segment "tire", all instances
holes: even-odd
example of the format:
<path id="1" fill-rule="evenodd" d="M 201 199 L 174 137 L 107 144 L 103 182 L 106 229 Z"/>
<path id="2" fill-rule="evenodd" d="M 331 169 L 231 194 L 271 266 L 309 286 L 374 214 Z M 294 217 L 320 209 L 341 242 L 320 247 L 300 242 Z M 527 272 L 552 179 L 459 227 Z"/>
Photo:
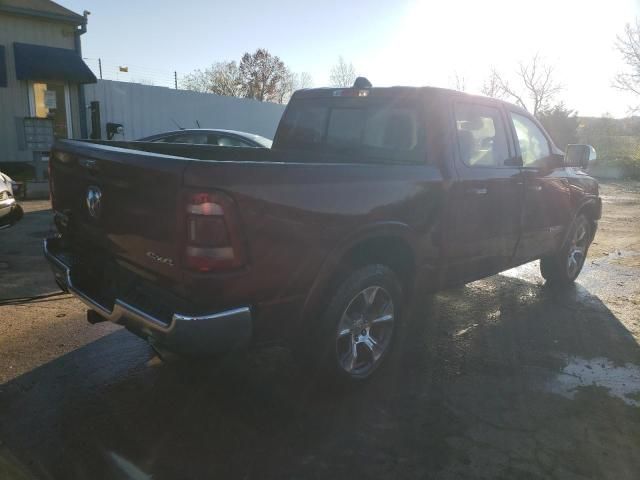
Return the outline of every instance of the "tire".
<path id="1" fill-rule="evenodd" d="M 402 321 L 403 305 L 404 301 L 401 284 L 393 271 L 384 265 L 377 264 L 363 267 L 350 273 L 336 288 L 316 327 L 310 329 L 311 335 L 305 335 L 300 337 L 294 349 L 297 358 L 303 360 L 305 366 L 324 379 L 341 383 L 359 382 L 370 378 L 382 365 L 390 353 Z"/>
<path id="2" fill-rule="evenodd" d="M 551 256 L 543 257 L 540 262 L 541 273 L 549 286 L 557 288 L 567 287 L 573 283 L 581 271 L 585 261 L 592 238 L 592 234 L 590 222 L 584 214 L 579 214 L 570 227 L 569 233 L 563 245 L 557 253 Z"/>

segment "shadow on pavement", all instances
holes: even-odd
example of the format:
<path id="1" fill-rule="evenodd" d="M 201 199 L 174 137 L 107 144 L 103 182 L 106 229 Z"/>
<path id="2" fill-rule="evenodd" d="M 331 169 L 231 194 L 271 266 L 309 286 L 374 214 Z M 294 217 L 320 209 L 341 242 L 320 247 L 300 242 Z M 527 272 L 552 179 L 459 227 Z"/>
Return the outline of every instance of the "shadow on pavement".
<path id="1" fill-rule="evenodd" d="M 10 228 L 0 231 L 0 300 L 44 294 L 59 290 L 53 279 L 48 265 L 42 254 L 42 243 L 44 239 L 51 231 L 52 221 L 52 214 L 50 209 L 32 210 L 35 206 L 28 203 L 46 204 L 43 202 L 24 202 L 25 212 L 21 221 Z"/>
<path id="2" fill-rule="evenodd" d="M 305 376 L 284 348 L 273 348 L 252 352 L 249 356 L 225 359 L 208 370 L 160 363 L 153 359 L 149 347 L 125 331 L 118 331 L 43 366 L 0 387 L 0 464 L 17 464 L 38 478 L 152 478 L 157 479 L 256 478 L 640 478 L 640 411 L 596 385 L 577 389 L 573 400 L 554 393 L 550 386 L 572 358 L 606 358 L 612 365 L 639 364 L 640 350 L 637 343 L 601 301 L 580 286 L 558 295 L 539 285 L 503 276 L 496 277 L 430 296 L 417 306 L 399 339 L 399 350 L 390 364 L 374 381 L 345 391 L 326 390 Z"/>

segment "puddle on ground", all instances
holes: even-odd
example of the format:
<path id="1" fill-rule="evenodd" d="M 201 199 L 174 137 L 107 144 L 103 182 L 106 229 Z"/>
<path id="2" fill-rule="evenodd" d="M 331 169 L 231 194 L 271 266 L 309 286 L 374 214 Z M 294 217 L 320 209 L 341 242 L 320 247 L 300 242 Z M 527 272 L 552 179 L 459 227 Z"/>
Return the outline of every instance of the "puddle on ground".
<path id="1" fill-rule="evenodd" d="M 584 359 L 579 357 L 570 357 L 567 365 L 557 376 L 548 382 L 547 387 L 549 391 L 567 398 L 573 399 L 581 387 L 595 386 L 604 388 L 611 397 L 619 398 L 627 404 L 633 406 L 640 407 L 640 366 L 629 363 L 622 365 L 617 365 L 605 358 Z"/>

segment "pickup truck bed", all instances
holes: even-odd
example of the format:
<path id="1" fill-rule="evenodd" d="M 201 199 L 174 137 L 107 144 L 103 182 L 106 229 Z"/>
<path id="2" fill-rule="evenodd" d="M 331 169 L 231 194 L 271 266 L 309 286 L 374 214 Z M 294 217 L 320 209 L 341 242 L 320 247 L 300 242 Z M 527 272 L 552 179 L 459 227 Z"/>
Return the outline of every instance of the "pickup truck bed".
<path id="1" fill-rule="evenodd" d="M 413 242 L 408 224 L 425 227 L 434 221 L 442 192 L 442 173 L 434 167 L 379 165 L 375 170 L 361 164 L 336 164 L 284 162 L 272 150 L 158 144 L 130 142 L 127 150 L 120 148 L 121 143 L 91 144 L 91 157 L 86 156 L 87 142 L 60 141 L 57 152 L 68 154 L 68 163 L 59 162 L 60 154 L 54 155 L 53 202 L 55 211 L 67 215 L 74 228 L 74 246 L 85 265 L 95 261 L 96 277 L 104 276 L 107 261 L 116 271 L 117 285 L 99 302 L 110 312 L 116 299 L 133 303 L 169 325 L 174 315 L 205 316 L 250 305 L 259 321 L 253 327 L 259 339 L 269 339 L 292 326 L 283 324 L 303 307 L 323 265 L 336 261 L 348 248 L 377 231 L 384 235 L 398 235 Z M 179 266 L 182 219 L 177 209 L 184 184 L 189 190 L 208 189 L 212 186 L 233 198 L 241 218 L 243 237 L 247 239 L 247 265 L 236 270 L 219 273 L 187 272 Z M 76 218 L 73 211 L 82 210 L 86 189 L 97 183 L 101 185 L 103 202 L 100 222 L 92 221 L 89 215 Z M 159 151 L 213 157 L 217 154 L 250 160 L 203 161 L 155 153 Z M 437 250 L 428 241 L 419 263 L 426 268 L 437 263 Z M 102 292 L 93 294 L 93 299 L 104 293 L 101 278 L 90 278 L 86 283 Z M 64 190 L 58 191 L 57 184 L 66 173 L 73 181 L 64 181 Z M 174 259 L 173 265 L 157 261 L 149 252 L 158 257 Z M 146 150 L 154 150 L 154 156 L 145 156 Z M 429 229 L 428 235 L 437 235 L 437 231 Z M 48 246 L 50 256 L 56 247 Z M 108 199 L 114 199 L 112 211 Z"/>

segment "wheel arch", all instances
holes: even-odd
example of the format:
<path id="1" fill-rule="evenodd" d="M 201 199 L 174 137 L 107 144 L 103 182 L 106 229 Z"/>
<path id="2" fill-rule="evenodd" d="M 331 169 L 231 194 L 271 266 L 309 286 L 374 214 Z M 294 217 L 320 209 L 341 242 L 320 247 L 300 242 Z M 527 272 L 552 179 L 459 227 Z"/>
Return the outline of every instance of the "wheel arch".
<path id="1" fill-rule="evenodd" d="M 576 212 L 572 219 L 572 223 L 577 219 L 579 215 L 584 214 L 589 222 L 591 238 L 592 241 L 595 235 L 597 226 L 597 222 L 600 218 L 601 214 L 601 202 L 599 198 L 588 198 L 576 209 Z M 570 233 L 567 230 L 567 235 Z"/>
<path id="2" fill-rule="evenodd" d="M 330 294 L 333 288 L 349 272 L 358 267 L 374 263 L 384 264 L 393 270 L 399 278 L 405 293 L 409 293 L 414 279 L 417 254 L 415 235 L 411 228 L 407 225 L 399 222 L 385 222 L 366 227 L 347 238 L 328 255 L 313 283 L 302 309 L 302 318 L 307 318 L 318 314 L 321 306 Z"/>

